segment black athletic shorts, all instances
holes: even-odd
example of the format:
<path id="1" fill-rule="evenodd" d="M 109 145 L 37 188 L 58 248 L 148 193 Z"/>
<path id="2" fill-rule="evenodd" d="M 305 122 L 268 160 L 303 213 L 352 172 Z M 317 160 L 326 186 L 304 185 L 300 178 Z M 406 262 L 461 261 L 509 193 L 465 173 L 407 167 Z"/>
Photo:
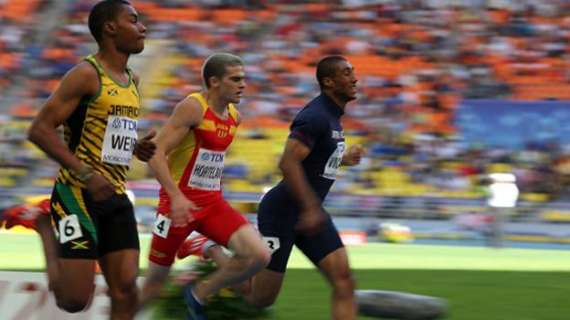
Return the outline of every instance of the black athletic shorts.
<path id="1" fill-rule="evenodd" d="M 286 269 L 287 264 L 293 245 L 297 246 L 313 264 L 317 266 L 319 262 L 329 254 L 344 246 L 338 232 L 329 215 L 327 213 L 327 219 L 324 225 L 318 233 L 308 236 L 299 233 L 295 231 L 295 226 L 298 220 L 299 210 L 297 206 L 293 204 L 288 195 L 281 189 L 272 189 L 267 193 L 259 204 L 258 215 L 258 228 L 264 240 L 272 252 L 271 260 L 267 268 L 273 271 L 284 273 Z"/>
<path id="2" fill-rule="evenodd" d="M 125 249 L 139 249 L 139 241 L 136 221 L 132 204 L 126 194 L 115 194 L 106 200 L 97 202 L 93 201 L 88 190 L 60 183 L 56 183 L 53 190 L 51 200 L 51 217 L 59 244 L 60 249 L 59 255 L 63 258 L 96 259 L 108 253 Z"/>

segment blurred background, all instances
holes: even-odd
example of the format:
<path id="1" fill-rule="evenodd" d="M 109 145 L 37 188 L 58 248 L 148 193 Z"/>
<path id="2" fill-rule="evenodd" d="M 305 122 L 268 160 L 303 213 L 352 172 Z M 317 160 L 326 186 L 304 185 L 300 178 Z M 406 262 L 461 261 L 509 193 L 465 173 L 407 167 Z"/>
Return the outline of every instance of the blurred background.
<path id="1" fill-rule="evenodd" d="M 352 62 L 359 80 L 359 100 L 349 104 L 343 121 L 348 144 L 360 143 L 369 150 L 361 165 L 343 170 L 325 204 L 347 242 L 357 244 L 380 241 L 473 246 L 497 246 L 567 250 L 570 237 L 570 83 L 570 0 L 409 0 L 281 1 L 247 0 L 132 0 L 148 30 L 145 51 L 131 60 L 131 66 L 141 77 L 144 113 L 139 123 L 143 132 L 160 128 L 178 101 L 201 88 L 200 67 L 205 57 L 218 50 L 240 55 L 246 63 L 247 88 L 239 109 L 244 119 L 228 157 L 224 174 L 225 196 L 244 213 L 254 214 L 261 195 L 281 178 L 276 163 L 284 146 L 290 120 L 318 91 L 314 73 L 316 62 L 325 55 L 342 54 Z M 66 71 L 96 48 L 87 28 L 87 15 L 95 0 L 0 0 L 0 209 L 49 196 L 58 166 L 26 140 L 26 131 L 33 117 Z M 148 232 L 155 213 L 159 186 L 145 165 L 134 162 L 128 186 L 135 196 L 136 213 L 141 232 Z M 490 199 L 505 196 L 502 191 L 493 194 L 493 174 L 505 174 L 518 191 L 512 204 L 497 210 Z M 505 242 L 491 242 L 498 211 L 504 220 L 501 226 Z"/>
<path id="2" fill-rule="evenodd" d="M 568 1 L 333 1 L 309 3 L 305 1 L 170 1 L 133 1 L 149 31 L 145 51 L 131 60 L 132 68 L 141 75 L 144 113 L 141 125 L 144 131 L 161 126 L 179 100 L 201 88 L 200 65 L 215 50 L 239 54 L 246 62 L 248 88 L 240 108 L 244 121 L 228 157 L 224 177 L 226 196 L 245 213 L 254 213 L 261 194 L 281 178 L 276 165 L 286 139 L 290 120 L 305 103 L 319 93 L 314 74 L 316 61 L 328 54 L 343 54 L 354 64 L 359 81 L 359 100 L 350 104 L 343 120 L 349 144 L 360 143 L 369 150 L 362 164 L 343 171 L 326 203 L 331 214 L 355 218 L 339 220 L 341 228 L 377 235 L 381 222 L 393 219 L 410 227 L 416 238 L 474 238 L 483 235 L 487 226 L 486 187 L 482 178 L 491 173 L 513 173 L 521 196 L 506 225 L 507 239 L 570 243 L 570 207 L 568 188 L 570 169 L 570 83 L 570 5 Z M 86 55 L 96 50 L 86 24 L 89 10 L 96 1 L 0 0 L 0 202 L 4 208 L 33 196 L 49 195 L 58 166 L 26 140 L 26 128 L 64 73 Z M 141 229 L 146 229 L 154 216 L 158 185 L 145 165 L 134 163 L 128 188 L 134 192 Z"/>

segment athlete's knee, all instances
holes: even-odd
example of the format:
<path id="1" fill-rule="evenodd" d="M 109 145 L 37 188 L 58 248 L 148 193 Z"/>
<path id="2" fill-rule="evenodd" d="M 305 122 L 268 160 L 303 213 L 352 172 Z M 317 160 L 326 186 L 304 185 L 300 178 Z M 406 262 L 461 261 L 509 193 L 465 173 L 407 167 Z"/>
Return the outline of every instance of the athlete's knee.
<path id="1" fill-rule="evenodd" d="M 84 298 L 80 298 L 74 297 L 76 298 L 58 299 L 56 297 L 56 303 L 57 307 L 69 313 L 76 313 L 84 311 L 89 306 L 91 299 L 91 297 Z"/>
<path id="2" fill-rule="evenodd" d="M 163 286 L 163 282 L 149 281 L 147 280 L 143 286 L 142 288 L 141 295 L 141 299 L 145 300 L 146 299 L 152 299 L 159 296 Z"/>
<path id="3" fill-rule="evenodd" d="M 76 313 L 81 312 L 87 309 L 91 303 L 93 297 L 93 293 L 94 287 L 85 290 L 80 292 L 76 291 L 61 290 L 61 286 L 58 286 L 55 284 L 50 283 L 55 298 L 55 302 L 58 308 L 63 310 L 69 313 Z"/>
<path id="4" fill-rule="evenodd" d="M 332 285 L 335 295 L 340 296 L 350 296 L 354 295 L 354 291 L 356 286 L 355 281 L 350 271 L 347 271 L 339 273 L 332 278 Z"/>
<path id="5" fill-rule="evenodd" d="M 271 254 L 269 250 L 268 249 L 264 247 L 260 247 L 260 248 L 253 250 L 252 251 L 247 260 L 248 260 L 248 269 L 259 271 L 266 267 L 269 263 L 271 258 Z"/>
<path id="6" fill-rule="evenodd" d="M 145 281 L 142 287 L 141 296 L 141 300 L 145 301 L 146 299 L 150 300 L 155 298 L 159 296 L 163 287 L 163 286 L 167 279 L 167 272 L 148 272 Z"/>
<path id="7" fill-rule="evenodd" d="M 261 309 L 270 307 L 275 303 L 277 296 L 277 294 L 269 293 L 262 293 L 256 292 L 253 294 L 245 297 L 246 302 L 249 304 L 253 306 Z"/>
<path id="8" fill-rule="evenodd" d="M 125 301 L 131 301 L 137 297 L 137 290 L 136 281 L 124 280 L 117 284 L 114 284 L 109 290 L 109 295 L 112 301 L 120 302 Z"/>

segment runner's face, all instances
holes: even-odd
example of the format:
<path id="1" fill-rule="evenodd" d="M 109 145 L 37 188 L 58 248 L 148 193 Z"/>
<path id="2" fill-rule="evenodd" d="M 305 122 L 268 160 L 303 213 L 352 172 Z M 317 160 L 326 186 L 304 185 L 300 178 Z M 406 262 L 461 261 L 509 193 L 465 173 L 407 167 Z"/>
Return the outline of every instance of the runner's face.
<path id="1" fill-rule="evenodd" d="M 357 90 L 356 87 L 357 80 L 355 75 L 353 66 L 347 61 L 341 61 L 336 64 L 337 69 L 333 78 L 332 78 L 334 83 L 333 88 L 333 92 L 337 97 L 346 102 L 351 101 L 356 99 Z"/>
<path id="2" fill-rule="evenodd" d="M 136 54 L 142 52 L 144 48 L 144 41 L 146 34 L 146 28 L 139 20 L 138 14 L 132 6 L 128 5 L 123 5 L 122 8 L 114 21 L 116 26 L 116 33 L 115 42 L 118 50 L 130 54 Z"/>
<path id="3" fill-rule="evenodd" d="M 238 104 L 241 100 L 244 90 L 246 86 L 245 79 L 245 73 L 243 65 L 236 65 L 232 66 L 226 66 L 226 72 L 223 77 L 219 88 L 221 96 L 230 103 Z"/>

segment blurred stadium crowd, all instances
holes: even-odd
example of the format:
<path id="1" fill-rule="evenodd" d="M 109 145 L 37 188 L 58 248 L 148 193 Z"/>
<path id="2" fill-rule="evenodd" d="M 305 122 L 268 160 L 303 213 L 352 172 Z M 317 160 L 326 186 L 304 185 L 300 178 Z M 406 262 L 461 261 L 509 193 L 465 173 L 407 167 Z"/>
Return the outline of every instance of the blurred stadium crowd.
<path id="1" fill-rule="evenodd" d="M 516 175 L 523 201 L 540 202 L 563 198 L 570 180 L 570 150 L 560 143 L 530 144 L 518 151 L 464 140 L 454 121 L 457 109 L 465 99 L 570 100 L 570 15 L 570 1 L 463 1 L 469 5 L 447 5 L 458 1 L 325 1 L 321 2 L 244 0 L 228 1 L 134 0 L 134 4 L 148 29 L 145 53 L 132 65 L 143 79 L 144 128 L 160 127 L 176 103 L 189 93 L 200 88 L 200 64 L 212 51 L 227 51 L 240 55 L 246 63 L 248 85 L 245 101 L 239 106 L 245 121 L 229 156 L 225 174 L 225 184 L 227 191 L 259 193 L 279 179 L 276 162 L 286 138 L 288 121 L 318 90 L 314 76 L 315 62 L 325 54 L 346 55 L 356 68 L 361 93 L 358 101 L 349 106 L 344 126 L 350 143 L 362 143 L 370 150 L 363 164 L 344 173 L 333 189 L 337 194 L 464 199 L 477 199 L 483 197 L 480 176 L 492 172 L 511 172 Z M 64 73 L 94 48 L 86 23 L 87 13 L 95 1 L 0 0 L 0 187 L 23 191 L 28 186 L 49 188 L 58 167 L 25 141 L 25 130 L 41 104 L 53 90 Z M 145 167 L 136 163 L 131 179 L 151 179 Z"/>

